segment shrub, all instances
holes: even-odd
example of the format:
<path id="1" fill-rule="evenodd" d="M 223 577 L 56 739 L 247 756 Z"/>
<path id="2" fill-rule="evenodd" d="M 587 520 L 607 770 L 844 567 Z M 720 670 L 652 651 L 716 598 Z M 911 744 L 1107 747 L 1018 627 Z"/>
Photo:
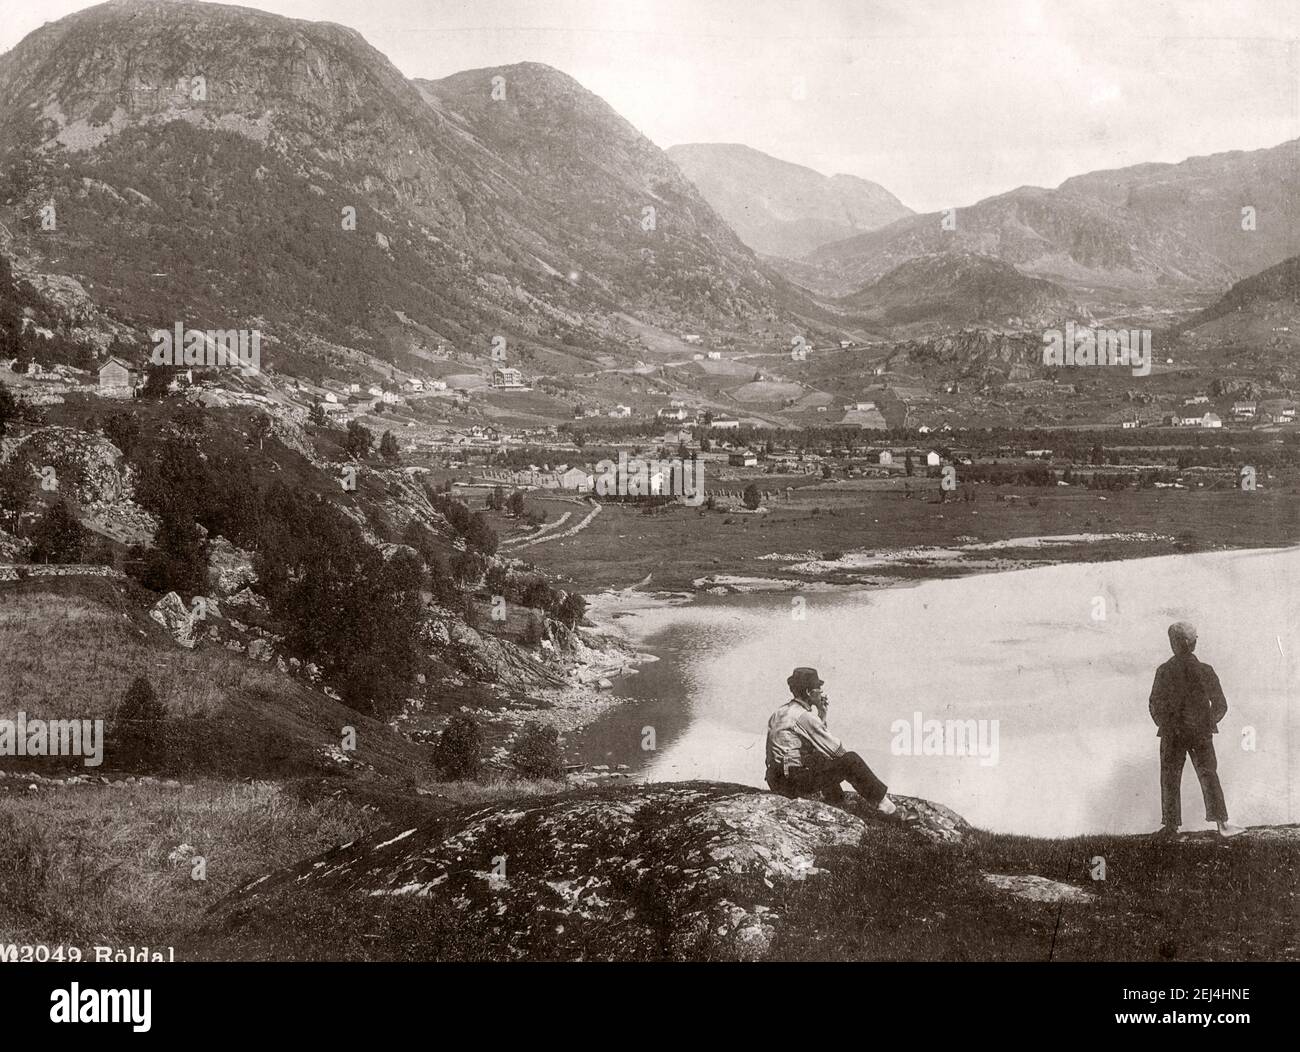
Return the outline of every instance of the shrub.
<path id="1" fill-rule="evenodd" d="M 511 764 L 520 775 L 529 778 L 544 778 L 557 779 L 563 777 L 563 766 L 558 731 L 553 727 L 530 721 L 524 725 L 510 750 L 509 759 Z"/>
<path id="2" fill-rule="evenodd" d="M 136 769 L 155 770 L 165 762 L 165 723 L 167 716 L 167 706 L 159 699 L 150 682 L 144 676 L 136 676 L 111 716 L 109 738 L 113 766 L 120 769 Z"/>
<path id="3" fill-rule="evenodd" d="M 483 743 L 482 732 L 476 720 L 467 713 L 456 713 L 451 718 L 439 734 L 433 750 L 433 762 L 447 780 L 470 779 L 477 777 L 481 764 L 480 756 Z"/>

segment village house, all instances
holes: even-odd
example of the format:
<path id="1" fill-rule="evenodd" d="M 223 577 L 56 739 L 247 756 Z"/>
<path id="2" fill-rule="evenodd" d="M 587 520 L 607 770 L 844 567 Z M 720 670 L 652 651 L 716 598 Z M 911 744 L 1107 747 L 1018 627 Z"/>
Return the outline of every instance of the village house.
<path id="1" fill-rule="evenodd" d="M 891 466 L 893 462 L 893 455 L 891 450 L 882 450 L 878 456 L 878 464 L 881 466 Z"/>
<path id="2" fill-rule="evenodd" d="M 139 382 L 139 369 L 120 358 L 114 356 L 109 358 L 98 370 L 98 393 L 105 397 L 132 397 Z"/>
<path id="3" fill-rule="evenodd" d="M 710 351 L 706 353 L 709 360 L 719 360 L 723 357 L 720 351 Z"/>
<path id="4" fill-rule="evenodd" d="M 509 390 L 525 388 L 522 373 L 519 369 L 509 367 L 502 367 L 493 369 L 492 378 L 492 388 Z"/>
<path id="5" fill-rule="evenodd" d="M 685 334 L 682 338 L 687 344 L 700 344 L 702 339 L 700 335 L 696 334 Z"/>
<path id="6" fill-rule="evenodd" d="M 716 430 L 729 430 L 738 429 L 741 422 L 737 419 L 723 414 L 719 414 L 713 417 L 710 426 Z"/>
<path id="7" fill-rule="evenodd" d="M 728 465 L 735 467 L 756 467 L 758 464 L 758 458 L 755 453 L 747 449 L 733 452 L 728 455 Z"/>
<path id="8" fill-rule="evenodd" d="M 941 465 L 942 457 L 937 451 L 931 450 L 926 453 L 926 465 L 932 467 Z"/>
<path id="9" fill-rule="evenodd" d="M 594 481 L 592 473 L 576 466 L 570 468 L 559 475 L 559 484 L 561 489 L 583 493 L 592 492 Z"/>
<path id="10" fill-rule="evenodd" d="M 1231 410 L 1234 417 L 1240 419 L 1247 419 L 1254 418 L 1257 413 L 1257 404 L 1253 401 L 1239 401 L 1234 403 Z"/>
<path id="11" fill-rule="evenodd" d="M 630 407 L 625 405 L 620 404 L 608 411 L 608 416 L 612 418 L 621 419 L 630 418 L 632 411 Z"/>
<path id="12" fill-rule="evenodd" d="M 1207 412 L 1200 419 L 1199 426 L 1206 428 L 1222 428 L 1222 419 L 1216 414 L 1212 412 Z"/>
<path id="13" fill-rule="evenodd" d="M 686 421 L 689 412 L 684 408 L 680 407 L 660 408 L 656 414 L 657 418 L 666 420 Z"/>

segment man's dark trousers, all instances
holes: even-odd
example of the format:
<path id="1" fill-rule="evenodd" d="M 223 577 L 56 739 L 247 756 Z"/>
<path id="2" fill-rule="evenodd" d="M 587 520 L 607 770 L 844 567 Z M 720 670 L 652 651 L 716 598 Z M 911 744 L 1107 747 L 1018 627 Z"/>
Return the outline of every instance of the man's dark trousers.
<path id="1" fill-rule="evenodd" d="M 786 774 L 776 767 L 768 774 L 768 784 L 773 791 L 787 796 L 801 797 L 820 792 L 828 802 L 839 803 L 845 796 L 840 783 L 847 780 L 870 805 L 878 805 L 887 793 L 887 787 L 871 770 L 862 758 L 855 752 L 847 752 L 836 758 L 823 760 L 814 767 L 793 767 Z"/>
<path id="2" fill-rule="evenodd" d="M 1160 781 L 1163 824 L 1168 827 L 1181 825 L 1181 782 L 1186 758 L 1189 754 L 1204 797 L 1206 821 L 1226 822 L 1228 818 L 1226 804 L 1217 771 L 1217 760 L 1211 736 L 1185 738 L 1172 734 L 1166 734 L 1160 738 Z"/>

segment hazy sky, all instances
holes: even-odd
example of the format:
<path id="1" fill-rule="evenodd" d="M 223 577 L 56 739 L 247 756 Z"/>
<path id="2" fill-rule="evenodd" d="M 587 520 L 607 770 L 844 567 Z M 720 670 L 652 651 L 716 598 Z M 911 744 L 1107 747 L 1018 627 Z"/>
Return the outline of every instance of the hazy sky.
<path id="1" fill-rule="evenodd" d="M 827 173 L 847 172 L 877 181 L 918 211 L 961 205 L 1025 184 L 1052 186 L 1075 173 L 1148 161 L 1177 161 L 1193 155 L 1274 145 L 1300 135 L 1300 2 L 1288 0 L 628 0 L 259 0 L 251 6 L 295 17 L 331 21 L 354 27 L 409 76 L 437 77 L 464 69 L 531 60 L 561 68 L 597 93 L 660 146 L 697 141 L 740 142 Z M 42 23 L 88 5 L 80 0 L 0 0 L 0 51 Z"/>

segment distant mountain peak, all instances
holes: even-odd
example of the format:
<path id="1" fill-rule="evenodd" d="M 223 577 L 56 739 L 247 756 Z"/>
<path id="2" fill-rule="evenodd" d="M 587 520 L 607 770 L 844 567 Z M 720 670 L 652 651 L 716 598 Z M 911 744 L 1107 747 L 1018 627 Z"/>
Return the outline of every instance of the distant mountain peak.
<path id="1" fill-rule="evenodd" d="M 796 259 L 824 244 L 877 228 L 913 213 L 884 188 L 861 177 L 841 174 L 826 176 L 806 166 L 776 158 L 742 143 L 694 143 L 670 147 L 668 154 L 745 243 L 759 253 Z"/>

